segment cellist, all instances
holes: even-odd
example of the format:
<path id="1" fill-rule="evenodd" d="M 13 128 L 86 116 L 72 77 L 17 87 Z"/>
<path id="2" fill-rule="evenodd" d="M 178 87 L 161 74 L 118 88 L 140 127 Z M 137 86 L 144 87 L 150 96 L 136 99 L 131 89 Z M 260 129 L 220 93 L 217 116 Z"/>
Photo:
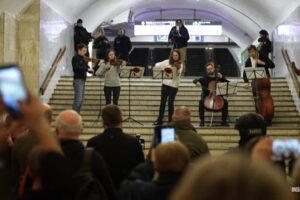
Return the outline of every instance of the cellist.
<path id="1" fill-rule="evenodd" d="M 204 125 L 204 118 L 205 108 L 204 104 L 205 98 L 209 96 L 210 94 L 214 92 L 208 88 L 211 81 L 224 82 L 228 82 L 228 81 L 220 72 L 216 72 L 215 65 L 213 62 L 210 62 L 206 64 L 206 75 L 200 78 L 193 80 L 193 83 L 197 86 L 202 87 L 201 99 L 199 102 L 199 108 L 200 126 L 203 127 Z M 224 104 L 222 108 L 222 119 L 221 126 L 229 126 L 227 122 L 228 110 L 228 101 L 222 97 L 224 101 Z"/>

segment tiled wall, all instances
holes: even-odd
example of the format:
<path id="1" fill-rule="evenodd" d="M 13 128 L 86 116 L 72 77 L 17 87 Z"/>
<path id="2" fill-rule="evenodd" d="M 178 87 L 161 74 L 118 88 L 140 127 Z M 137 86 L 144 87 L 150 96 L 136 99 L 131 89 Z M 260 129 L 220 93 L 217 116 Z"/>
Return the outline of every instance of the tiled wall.
<path id="1" fill-rule="evenodd" d="M 73 25 L 67 21 L 61 16 L 46 4 L 45 1 L 41 1 L 41 5 L 40 6 L 41 10 L 40 23 L 40 57 L 39 61 L 40 65 L 39 78 L 39 85 L 41 85 L 45 78 L 60 48 L 66 47 L 66 51 L 65 54 L 60 62 L 45 94 L 41 97 L 43 101 L 47 102 L 51 96 L 52 93 L 61 75 L 73 75 L 72 71 L 71 60 L 74 53 L 73 36 Z"/>

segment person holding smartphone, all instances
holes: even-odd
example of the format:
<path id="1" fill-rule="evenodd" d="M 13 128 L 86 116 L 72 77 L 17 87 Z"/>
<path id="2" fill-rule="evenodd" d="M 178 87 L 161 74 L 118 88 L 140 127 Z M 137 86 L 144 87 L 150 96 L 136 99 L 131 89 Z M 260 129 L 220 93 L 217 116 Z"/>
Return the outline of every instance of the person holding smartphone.
<path id="1" fill-rule="evenodd" d="M 181 56 L 181 61 L 183 65 L 183 72 L 184 72 L 187 70 L 185 69 L 186 65 L 186 57 L 188 41 L 190 38 L 189 33 L 187 29 L 184 25 L 181 19 L 177 19 L 176 21 L 176 25 L 171 29 L 168 37 L 169 43 L 170 41 L 173 45 L 173 49 L 179 49 Z"/>
<path id="2" fill-rule="evenodd" d="M 120 78 L 119 74 L 120 74 L 121 67 L 126 65 L 126 61 L 122 60 L 116 58 L 115 51 L 111 49 L 111 50 L 108 51 L 106 62 L 101 60 L 100 65 L 100 66 L 96 73 L 96 75 L 104 75 L 104 92 L 106 101 L 106 105 L 112 104 L 111 103 L 111 97 L 113 94 L 113 104 L 118 106 L 118 102 L 121 89 L 120 84 Z"/>
<path id="3" fill-rule="evenodd" d="M 84 58 L 87 52 L 87 46 L 84 44 L 81 44 L 77 45 L 77 55 L 75 55 L 72 59 L 72 65 L 74 74 L 73 77 L 74 98 L 74 99 L 72 108 L 78 113 L 80 113 L 81 107 L 83 103 L 84 97 L 85 88 L 85 84 L 87 76 L 87 72 L 90 70 L 88 65 L 85 61 Z"/>
<path id="4" fill-rule="evenodd" d="M 163 121 L 164 113 L 166 103 L 168 99 L 168 122 L 171 122 L 173 113 L 174 111 L 174 101 L 177 93 L 181 78 L 182 71 L 183 69 L 183 65 L 181 62 L 181 55 L 179 50 L 178 49 L 174 49 L 171 53 L 169 59 L 156 64 L 153 70 L 159 70 L 166 71 L 166 68 L 171 68 L 173 73 L 173 79 L 164 79 L 162 84 L 161 93 L 161 99 L 160 104 L 159 115 L 157 119 L 153 124 L 154 125 L 162 125 Z"/>

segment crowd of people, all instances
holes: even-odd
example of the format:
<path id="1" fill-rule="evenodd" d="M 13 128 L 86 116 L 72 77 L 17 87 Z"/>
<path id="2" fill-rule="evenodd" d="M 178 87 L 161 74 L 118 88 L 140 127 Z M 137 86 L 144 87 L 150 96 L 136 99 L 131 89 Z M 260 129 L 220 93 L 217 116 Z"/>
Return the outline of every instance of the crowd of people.
<path id="1" fill-rule="evenodd" d="M 239 133 L 240 138 L 238 146 L 222 156 L 216 157 L 211 157 L 207 143 L 195 129 L 192 124 L 191 113 L 187 107 L 182 106 L 175 109 L 170 122 L 175 127 L 176 141 L 151 145 L 148 155 L 144 154 L 142 147 L 137 138 L 123 132 L 121 111 L 117 105 L 109 105 L 104 108 L 102 114 L 102 122 L 103 132 L 89 139 L 85 147 L 80 140 L 84 127 L 81 116 L 75 110 L 65 110 L 59 113 L 54 121 L 54 130 L 51 131 L 52 111 L 50 106 L 42 103 L 35 97 L 29 93 L 29 101 L 19 102 L 22 114 L 20 118 L 12 118 L 2 104 L 0 104 L 1 123 L 0 128 L 0 199 L 16 199 L 25 200 L 46 199 L 78 200 L 82 199 L 89 200 L 99 199 L 122 200 L 172 199 L 176 200 L 189 199 L 197 199 L 212 200 L 229 199 L 233 200 L 244 199 L 284 200 L 300 199 L 297 193 L 291 191 L 299 192 L 299 180 L 300 164 L 294 156 L 291 173 L 287 175 L 285 165 L 287 157 L 274 161 L 273 156 L 273 138 L 267 135 L 267 124 L 260 115 L 253 113 L 243 115 L 237 121 L 235 127 Z"/>

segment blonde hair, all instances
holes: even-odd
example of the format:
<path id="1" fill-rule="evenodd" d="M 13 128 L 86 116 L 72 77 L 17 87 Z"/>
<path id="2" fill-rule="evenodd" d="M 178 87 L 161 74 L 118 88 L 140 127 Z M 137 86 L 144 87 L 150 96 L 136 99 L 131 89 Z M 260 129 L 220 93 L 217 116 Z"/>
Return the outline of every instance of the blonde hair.
<path id="1" fill-rule="evenodd" d="M 155 149 L 154 154 L 154 168 L 157 172 L 161 173 L 162 172 L 171 172 L 180 173 L 184 171 L 188 165 L 189 163 L 190 155 L 188 149 L 181 142 L 175 141 L 177 142 L 172 142 L 163 144 L 159 144 Z"/>
<path id="2" fill-rule="evenodd" d="M 172 195 L 170 200 L 180 200 L 184 199 L 189 200 L 242 200 L 240 199 L 247 200 L 261 199 L 268 200 L 282 200 L 293 199 L 289 190 L 288 186 L 283 177 L 273 166 L 262 163 L 258 163 L 249 159 L 250 158 L 239 156 L 234 156 L 225 156 L 217 158 L 208 158 L 198 161 L 192 169 L 187 173 L 178 187 Z"/>

